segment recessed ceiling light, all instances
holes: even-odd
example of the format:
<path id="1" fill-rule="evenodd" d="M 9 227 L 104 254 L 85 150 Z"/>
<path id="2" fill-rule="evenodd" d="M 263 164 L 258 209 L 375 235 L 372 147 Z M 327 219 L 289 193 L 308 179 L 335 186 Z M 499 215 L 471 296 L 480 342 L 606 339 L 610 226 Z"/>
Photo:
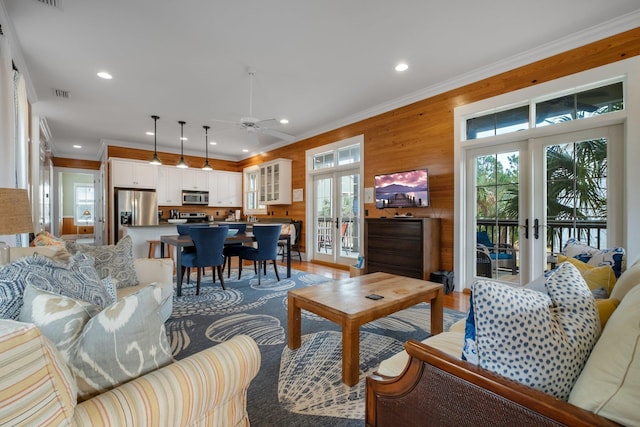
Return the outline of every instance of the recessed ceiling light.
<path id="1" fill-rule="evenodd" d="M 280 123 L 283 124 L 288 124 L 289 122 L 289 120 L 284 118 L 280 120 Z"/>
<path id="2" fill-rule="evenodd" d="M 186 137 L 181 137 L 180 139 L 183 141 L 188 141 L 188 138 Z"/>
<path id="3" fill-rule="evenodd" d="M 212 141 L 211 140 L 210 145 L 217 145 L 217 142 Z"/>
<path id="4" fill-rule="evenodd" d="M 73 144 L 73 148 L 79 149 L 83 147 L 80 145 L 75 144 L 74 146 Z"/>
<path id="5" fill-rule="evenodd" d="M 98 77 L 102 78 L 103 79 L 112 79 L 112 75 L 107 72 L 102 71 L 97 73 Z"/>
<path id="6" fill-rule="evenodd" d="M 247 149 L 244 149 L 241 151 L 245 153 L 248 152 L 250 151 Z"/>
<path id="7" fill-rule="evenodd" d="M 409 68 L 407 64 L 405 63 L 400 63 L 396 65 L 395 70 L 398 71 L 405 71 Z"/>
<path id="8" fill-rule="evenodd" d="M 155 135 L 154 134 L 154 132 L 148 131 L 147 130 L 146 135 L 151 136 Z"/>

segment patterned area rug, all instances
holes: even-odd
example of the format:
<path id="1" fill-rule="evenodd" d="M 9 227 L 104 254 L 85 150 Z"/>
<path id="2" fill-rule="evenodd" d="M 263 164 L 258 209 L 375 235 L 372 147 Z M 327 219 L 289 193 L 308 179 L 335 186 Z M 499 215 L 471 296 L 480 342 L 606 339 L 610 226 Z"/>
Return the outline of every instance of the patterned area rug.
<path id="1" fill-rule="evenodd" d="M 289 350 L 287 346 L 287 290 L 295 288 L 317 285 L 332 280 L 322 276 L 294 270 L 290 279 L 286 279 L 286 268 L 279 267 L 281 281 L 277 282 L 273 270 L 268 270 L 260 285 L 251 268 L 243 269 L 243 280 L 237 281 L 237 270 L 232 270 L 230 279 L 225 278 L 226 291 L 222 290 L 219 283 L 212 283 L 210 275 L 204 277 L 199 296 L 195 294 L 195 273 L 190 284 L 183 284 L 183 297 L 174 297 L 174 311 L 166 326 L 174 357 L 180 359 L 239 334 L 249 335 L 258 343 L 262 356 L 262 366 L 248 391 L 248 410 L 251 426 L 363 426 L 365 377 L 375 371 L 380 362 L 403 349 L 404 342 L 411 338 L 421 340 L 429 336 L 430 324 L 429 304 L 421 304 L 362 326 L 360 334 L 360 382 L 351 388 L 341 382 L 341 331 L 338 325 L 311 313 L 302 310 L 302 344 L 299 349 Z M 465 314 L 445 309 L 444 320 L 445 330 Z"/>

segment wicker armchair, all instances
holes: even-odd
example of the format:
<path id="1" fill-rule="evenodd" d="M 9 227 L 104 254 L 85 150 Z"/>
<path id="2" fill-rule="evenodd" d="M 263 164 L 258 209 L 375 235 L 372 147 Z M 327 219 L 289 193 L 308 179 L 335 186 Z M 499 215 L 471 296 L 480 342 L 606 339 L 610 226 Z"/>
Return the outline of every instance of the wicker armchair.
<path id="1" fill-rule="evenodd" d="M 408 426 L 494 426 L 517 427 L 534 426 L 614 426 L 618 424 L 568 403 L 450 356 L 425 344 L 412 340 L 406 343 L 406 349 L 411 358 L 403 374 L 392 379 L 373 375 L 366 378 L 366 404 L 365 421 L 367 426 L 385 427 Z"/>

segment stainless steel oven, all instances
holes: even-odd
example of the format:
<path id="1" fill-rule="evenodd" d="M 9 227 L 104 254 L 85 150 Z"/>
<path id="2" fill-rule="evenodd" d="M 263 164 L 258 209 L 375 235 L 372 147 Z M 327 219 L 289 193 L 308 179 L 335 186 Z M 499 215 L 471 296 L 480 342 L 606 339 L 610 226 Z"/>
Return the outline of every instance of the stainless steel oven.
<path id="1" fill-rule="evenodd" d="M 182 205 L 208 205 L 209 201 L 209 193 L 206 191 L 190 191 L 184 190 L 182 193 Z"/>

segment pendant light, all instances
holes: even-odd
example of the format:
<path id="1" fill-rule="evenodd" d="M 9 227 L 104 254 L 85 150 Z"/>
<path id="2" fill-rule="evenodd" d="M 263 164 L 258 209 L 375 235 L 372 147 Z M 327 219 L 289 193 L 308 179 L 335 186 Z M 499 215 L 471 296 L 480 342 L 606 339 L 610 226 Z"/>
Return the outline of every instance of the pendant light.
<path id="1" fill-rule="evenodd" d="M 160 117 L 156 115 L 152 115 L 151 117 L 154 121 L 154 153 L 152 158 L 149 163 L 153 165 L 161 165 L 162 163 L 157 154 L 157 121 Z"/>
<path id="2" fill-rule="evenodd" d="M 179 161 L 176 166 L 176 167 L 181 168 L 188 168 L 188 164 L 185 162 L 183 154 L 183 145 L 184 141 L 183 134 L 183 127 L 186 122 L 184 121 L 179 121 L 178 123 L 180 124 L 181 128 L 180 140 L 181 144 L 181 156 Z"/>
<path id="3" fill-rule="evenodd" d="M 206 125 L 202 126 L 205 130 L 205 162 L 202 168 L 204 170 L 213 170 L 213 168 L 209 165 L 208 158 L 208 130 L 210 127 Z"/>

